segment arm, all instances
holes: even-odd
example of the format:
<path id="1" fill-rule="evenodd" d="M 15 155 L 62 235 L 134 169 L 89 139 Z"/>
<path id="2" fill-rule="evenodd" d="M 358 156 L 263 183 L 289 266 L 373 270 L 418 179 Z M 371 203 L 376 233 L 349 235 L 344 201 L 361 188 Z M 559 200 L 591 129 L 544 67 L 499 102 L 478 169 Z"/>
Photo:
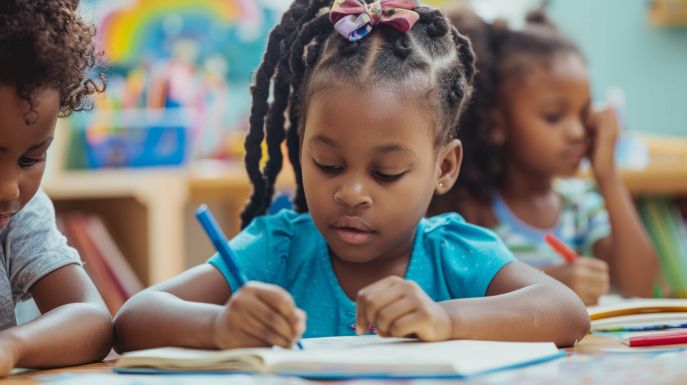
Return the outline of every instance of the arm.
<path id="1" fill-rule="evenodd" d="M 456 339 L 498 340 L 503 341 L 552 341 L 559 346 L 569 346 L 582 339 L 590 329 L 589 317 L 581 301 L 573 292 L 557 281 L 522 263 L 514 262 L 503 267 L 493 279 L 484 298 L 458 299 L 435 303 L 413 282 L 394 277 L 387 278 L 365 288 L 358 295 L 357 330 L 365 330 L 368 322 L 375 325 L 380 336 L 403 337 L 413 335 L 428 341 Z"/>
<path id="2" fill-rule="evenodd" d="M 595 255 L 607 262 L 610 270 L 611 283 L 624 292 L 643 297 L 651 297 L 657 265 L 657 256 L 652 244 L 646 233 L 630 196 L 618 175 L 614 162 L 614 149 L 618 128 L 617 122 L 612 110 L 607 109 L 592 114 L 588 122 L 588 126 L 595 144 L 591 154 L 592 167 L 601 193 L 605 201 L 610 220 L 612 232 L 610 236 L 599 241 L 594 246 Z"/>
<path id="3" fill-rule="evenodd" d="M 30 291 L 42 315 L 31 322 L 0 332 L 0 348 L 7 356 L 0 358 L 0 377 L 7 374 L 12 367 L 37 368 L 44 368 L 75 365 L 98 361 L 108 355 L 112 345 L 112 326 L 110 314 L 94 286 L 82 268 L 76 265 L 68 265 L 49 274 L 42 278 L 31 287 Z"/>
<path id="4" fill-rule="evenodd" d="M 114 321 L 116 351 L 121 352 L 167 346 L 215 349 L 280 345 L 287 348 L 296 342 L 305 329 L 305 314 L 295 307 L 292 297 L 286 291 L 276 286 L 251 281 L 233 296 L 224 276 L 212 265 L 204 264 L 136 294 L 119 311 Z"/>

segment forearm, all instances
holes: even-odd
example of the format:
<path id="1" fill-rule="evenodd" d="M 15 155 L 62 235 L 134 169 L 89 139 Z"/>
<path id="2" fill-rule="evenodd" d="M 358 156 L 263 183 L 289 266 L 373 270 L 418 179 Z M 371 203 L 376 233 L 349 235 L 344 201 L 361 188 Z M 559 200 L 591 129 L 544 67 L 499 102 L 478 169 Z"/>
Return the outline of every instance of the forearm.
<path id="1" fill-rule="evenodd" d="M 26 368 L 45 368 L 76 365 L 98 361 L 106 357 L 112 346 L 113 337 L 111 318 L 105 307 L 99 304 L 83 303 L 69 303 L 56 308 L 30 322 L 1 332 L 0 337 L 8 341 L 15 360 L 14 366 Z"/>
<path id="2" fill-rule="evenodd" d="M 611 283 L 627 293 L 643 297 L 650 297 L 653 291 L 654 279 L 657 267 L 657 257 L 651 241 L 646 233 L 632 200 L 624 185 L 616 173 L 611 176 L 598 181 L 601 194 L 604 198 L 609 215 L 612 232 L 612 251 L 607 256 L 599 255 L 609 264 Z"/>
<path id="3" fill-rule="evenodd" d="M 118 313 L 114 321 L 115 333 L 115 350 L 120 353 L 128 351 L 168 346 L 212 349 L 216 347 L 213 341 L 213 332 L 215 320 L 222 310 L 222 306 L 204 303 L 185 301 L 169 293 L 149 290 L 137 294 L 126 303 Z"/>
<path id="4" fill-rule="evenodd" d="M 554 284 L 536 284 L 505 294 L 481 298 L 459 299 L 439 303 L 447 311 L 453 322 L 453 339 L 495 340 L 500 341 L 552 341 L 558 346 L 571 346 L 584 337 L 589 331 L 590 321 L 582 302 L 574 293 L 562 285 Z"/>

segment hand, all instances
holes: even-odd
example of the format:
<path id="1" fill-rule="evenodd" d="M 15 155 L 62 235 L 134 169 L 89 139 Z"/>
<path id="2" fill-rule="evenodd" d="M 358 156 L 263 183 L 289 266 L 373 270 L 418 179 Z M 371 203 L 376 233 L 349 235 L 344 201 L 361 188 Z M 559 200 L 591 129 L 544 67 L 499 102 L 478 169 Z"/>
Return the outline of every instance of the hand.
<path id="1" fill-rule="evenodd" d="M 375 326 L 378 334 L 383 337 L 401 337 L 416 336 L 425 341 L 438 341 L 450 339 L 453 333 L 453 326 L 452 321 L 447 312 L 430 298 L 415 282 L 393 276 L 381 280 L 359 291 L 357 297 L 356 334 L 364 334 L 370 324 Z"/>
<path id="2" fill-rule="evenodd" d="M 545 273 L 563 283 L 571 289 L 581 298 L 585 305 L 593 305 L 597 303 L 600 296 L 608 292 L 610 279 L 607 263 L 599 259 L 584 257 L 578 259 L 574 262 L 556 265 L 543 269 Z"/>
<path id="3" fill-rule="evenodd" d="M 220 349 L 227 349 L 245 347 L 269 347 L 277 345 L 288 349 L 299 340 L 305 329 L 306 313 L 296 307 L 292 296 L 283 288 L 273 285 L 252 281 L 247 283 L 236 293 L 231 296 L 226 307 L 217 318 L 214 327 L 214 343 Z"/>
<path id="4" fill-rule="evenodd" d="M 613 111 L 610 107 L 602 110 L 591 112 L 586 123 L 590 141 L 590 152 L 589 156 L 595 176 L 599 183 L 613 176 L 615 172 L 614 155 L 615 145 L 619 130 L 617 119 Z"/>
<path id="5" fill-rule="evenodd" d="M 11 343 L 11 341 L 4 337 L 0 336 L 0 378 L 7 377 L 16 364 L 16 360 L 14 354 L 15 350 Z"/>

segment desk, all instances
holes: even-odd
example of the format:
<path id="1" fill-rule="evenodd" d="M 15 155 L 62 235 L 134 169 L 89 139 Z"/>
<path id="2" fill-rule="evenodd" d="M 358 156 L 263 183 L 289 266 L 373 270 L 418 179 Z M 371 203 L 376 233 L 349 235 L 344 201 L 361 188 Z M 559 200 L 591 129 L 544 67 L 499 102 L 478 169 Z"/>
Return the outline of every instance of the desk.
<path id="1" fill-rule="evenodd" d="M 413 382 L 413 385 L 428 384 L 445 385 L 450 382 L 469 385 L 506 383 L 511 384 L 543 384 L 576 383 L 594 384 L 631 383 L 619 373 L 614 375 L 616 382 L 605 376 L 602 370 L 596 372 L 590 369 L 609 356 L 613 361 L 605 364 L 606 371 L 612 371 L 615 367 L 619 371 L 625 370 L 633 362 L 642 361 L 640 371 L 646 376 L 651 376 L 650 370 L 654 370 L 666 375 L 666 378 L 651 377 L 651 385 L 665 383 L 676 384 L 687 383 L 687 356 L 676 357 L 670 362 L 663 362 L 655 360 L 656 354 L 649 359 L 644 355 L 605 354 L 604 349 L 633 350 L 627 346 L 612 338 L 595 336 L 590 334 L 574 347 L 565 349 L 569 352 L 566 358 L 538 365 L 476 377 L 468 380 L 451 381 L 426 380 Z M 24 385 L 45 383 L 32 378 L 38 375 L 53 375 L 63 373 L 92 374 L 110 374 L 115 377 L 109 368 L 116 362 L 117 356 L 112 354 L 101 363 L 61 369 L 27 372 L 0 381 L 0 385 Z M 351 385 L 381 385 L 404 384 L 409 385 L 407 381 L 382 381 L 360 380 L 345 382 Z M 645 378 L 634 376 L 638 383 L 648 383 Z M 194 383 L 203 384 L 202 377 L 198 377 Z M 683 345 L 671 345 L 667 347 L 687 347 L 687 343 Z M 677 358 L 682 365 L 674 365 Z M 671 370 L 665 370 L 666 365 Z M 551 373 L 554 369 L 558 373 Z"/>

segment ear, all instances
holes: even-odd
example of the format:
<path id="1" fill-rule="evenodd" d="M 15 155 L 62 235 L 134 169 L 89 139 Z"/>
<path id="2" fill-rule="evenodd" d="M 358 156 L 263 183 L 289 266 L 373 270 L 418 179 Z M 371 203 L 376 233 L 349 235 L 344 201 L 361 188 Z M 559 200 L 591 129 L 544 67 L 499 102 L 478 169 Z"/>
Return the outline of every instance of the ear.
<path id="1" fill-rule="evenodd" d="M 498 146 L 502 146 L 506 143 L 507 135 L 506 129 L 505 118 L 503 112 L 498 108 L 492 108 L 489 112 L 489 116 L 492 123 L 490 139 L 492 143 Z"/>
<path id="2" fill-rule="evenodd" d="M 442 195 L 449 191 L 453 186 L 458 178 L 463 157 L 463 152 L 461 140 L 453 139 L 439 152 L 437 160 L 437 180 L 435 190 L 435 195 Z"/>

